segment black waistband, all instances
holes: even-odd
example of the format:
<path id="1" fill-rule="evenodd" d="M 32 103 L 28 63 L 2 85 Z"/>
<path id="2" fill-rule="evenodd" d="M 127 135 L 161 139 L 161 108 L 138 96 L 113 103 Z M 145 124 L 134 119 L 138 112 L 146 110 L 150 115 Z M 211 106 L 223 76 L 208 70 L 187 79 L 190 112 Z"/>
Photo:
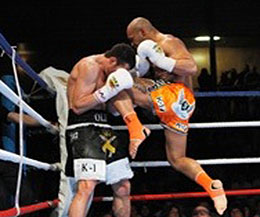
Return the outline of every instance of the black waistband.
<path id="1" fill-rule="evenodd" d="M 158 80 L 154 80 L 154 82 L 153 86 L 147 88 L 148 91 L 151 92 L 158 89 L 163 86 L 168 84 L 171 83 L 163 80 L 164 79 L 160 79 Z"/>
<path id="2" fill-rule="evenodd" d="M 72 109 L 69 110 L 68 121 L 68 126 L 73 124 L 88 123 L 98 123 L 107 124 L 109 121 L 109 116 L 107 112 L 106 111 L 98 110 L 90 110 L 80 115 L 75 114 Z"/>

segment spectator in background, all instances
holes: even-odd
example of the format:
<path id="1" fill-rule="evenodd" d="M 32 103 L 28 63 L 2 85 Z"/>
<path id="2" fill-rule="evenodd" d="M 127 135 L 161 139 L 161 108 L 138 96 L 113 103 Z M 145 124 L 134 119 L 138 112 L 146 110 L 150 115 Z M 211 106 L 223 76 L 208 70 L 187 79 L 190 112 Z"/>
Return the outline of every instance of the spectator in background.
<path id="1" fill-rule="evenodd" d="M 231 204 L 228 212 L 228 217 L 245 217 L 245 210 L 243 205 L 239 202 L 233 202 L 235 203 Z"/>
<path id="2" fill-rule="evenodd" d="M 244 205 L 244 209 L 245 217 L 250 217 L 251 215 L 251 211 L 250 207 L 247 203 Z"/>
<path id="3" fill-rule="evenodd" d="M 260 213 L 255 213 L 251 216 L 254 217 L 260 217 Z"/>
<path id="4" fill-rule="evenodd" d="M 1 106 L 8 111 L 14 119 L 16 115 L 16 120 L 6 121 L 1 122 L 2 126 L 2 133 L 1 137 L 2 147 L 4 150 L 8 151 L 19 154 L 19 149 L 17 144 L 18 138 L 18 132 L 19 132 L 17 124 L 19 119 L 19 116 L 14 114 L 18 111 L 18 107 L 9 99 L 2 95 L 1 94 L 0 102 Z M 0 69 L 1 73 L 1 80 L 13 91 L 18 95 L 15 80 L 11 63 L 11 62 L 5 55 L 1 61 Z M 23 99 L 24 99 L 24 91 L 22 86 L 23 84 L 27 84 L 26 79 L 25 73 L 22 69 L 18 67 L 17 70 L 19 81 Z M 25 135 L 26 129 L 26 125 L 28 124 L 25 124 L 24 129 L 23 144 L 24 148 L 23 152 L 25 157 L 27 152 L 27 148 L 26 133 Z M 23 116 L 29 121 L 34 121 L 28 116 Z M 36 123 L 30 123 L 33 125 Z"/>
<path id="5" fill-rule="evenodd" d="M 235 83 L 235 82 L 237 79 L 238 74 L 236 69 L 234 68 L 233 68 L 229 71 L 230 75 L 230 83 L 233 87 Z"/>
<path id="6" fill-rule="evenodd" d="M 219 84 L 219 88 L 222 90 L 233 90 L 235 87 L 235 83 L 237 79 L 237 72 L 235 68 L 233 68 L 227 71 L 224 71 L 221 75 L 221 76 Z"/>
<path id="7" fill-rule="evenodd" d="M 193 210 L 192 213 L 192 217 L 210 217 L 214 216 L 211 210 L 212 210 L 210 206 L 209 207 L 208 203 L 202 203 L 198 204 Z"/>
<path id="8" fill-rule="evenodd" d="M 7 151 L 19 154 L 19 132 L 18 128 L 19 118 L 19 113 L 17 113 L 18 109 L 16 105 L 3 95 L 0 95 L 0 148 Z M 18 164 L 0 160 L 0 188 L 1 196 L 0 209 L 5 209 L 10 208 L 14 206 L 14 199 L 16 188 L 17 177 L 18 171 Z M 1 79 L 7 86 L 15 92 L 17 92 L 14 77 L 12 73 L 13 71 L 10 61 L 3 58 L 0 65 Z M 25 167 L 24 168 L 21 189 L 21 205 L 27 205 L 32 203 L 35 199 L 36 195 L 32 188 L 30 181 L 26 176 Z M 39 122 L 28 115 L 23 114 L 24 130 L 24 155 L 26 155 L 26 136 L 25 132 L 26 130 L 25 126 L 36 127 L 40 126 Z M 22 70 L 18 70 L 19 76 L 23 76 Z"/>
<path id="9" fill-rule="evenodd" d="M 250 73 L 249 71 L 245 76 L 244 79 L 245 88 L 248 90 L 255 90 L 259 89 L 260 83 L 260 75 L 257 71 L 257 67 L 255 65 Z"/>
<path id="10" fill-rule="evenodd" d="M 246 74 L 248 74 L 250 71 L 250 66 L 247 64 L 245 64 L 245 66 L 243 70 L 237 75 L 237 80 L 235 82 L 235 86 L 238 87 L 236 88 L 241 90 L 244 89 L 244 81 Z"/>
<path id="11" fill-rule="evenodd" d="M 260 200 L 259 199 L 255 201 L 254 206 L 254 213 L 250 216 L 255 217 L 260 217 Z"/>
<path id="12" fill-rule="evenodd" d="M 113 217 L 112 212 L 108 212 L 110 213 L 105 213 L 105 214 L 101 216 L 103 217 Z"/>
<path id="13" fill-rule="evenodd" d="M 136 205 L 132 205 L 131 208 L 131 217 L 143 217 L 139 214 L 139 210 L 137 206 Z"/>
<path id="14" fill-rule="evenodd" d="M 152 215 L 152 213 L 149 206 L 147 205 L 149 204 L 143 204 L 140 209 L 140 213 L 142 217 L 151 217 Z"/>
<path id="15" fill-rule="evenodd" d="M 166 211 L 166 215 L 164 216 L 169 217 L 181 217 L 183 216 L 181 210 L 181 208 L 175 204 L 171 204 Z"/>
<path id="16" fill-rule="evenodd" d="M 211 77 L 207 69 L 206 68 L 202 68 L 201 71 L 200 75 L 198 77 L 199 91 L 208 91 L 212 89 L 212 82 Z"/>
<path id="17" fill-rule="evenodd" d="M 0 198 L 6 198 L 3 200 L 1 199 L 0 206 L 0 210 L 10 208 L 14 206 L 14 201 L 13 201 L 16 189 L 17 176 L 18 172 L 18 165 L 14 163 L 9 162 L 0 160 Z M 0 120 L 1 124 L 0 135 L 2 131 L 3 124 L 11 123 L 15 124 L 19 123 L 19 114 L 15 112 L 8 111 L 5 107 L 0 104 Z M 21 202 L 25 205 L 30 203 L 35 199 L 34 193 L 29 180 L 25 178 L 22 180 L 21 195 Z M 30 126 L 40 126 L 39 122 L 27 115 L 23 113 L 23 120 L 25 125 Z M 0 148 L 3 149 L 3 145 L 2 143 L 6 140 L 1 140 Z M 16 144 L 18 140 L 12 142 Z"/>
<path id="18" fill-rule="evenodd" d="M 259 199 L 255 201 L 255 211 L 260 214 L 260 199 Z"/>

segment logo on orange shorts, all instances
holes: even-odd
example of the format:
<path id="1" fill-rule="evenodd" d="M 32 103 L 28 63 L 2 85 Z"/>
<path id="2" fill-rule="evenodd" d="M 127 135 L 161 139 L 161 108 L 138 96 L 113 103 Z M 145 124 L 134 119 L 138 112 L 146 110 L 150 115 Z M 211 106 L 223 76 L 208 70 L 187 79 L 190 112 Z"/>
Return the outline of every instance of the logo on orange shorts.
<path id="1" fill-rule="evenodd" d="M 164 103 L 163 100 L 162 96 L 158 96 L 157 98 L 156 96 L 156 102 L 158 106 L 160 111 L 162 112 L 166 112 L 166 108 Z"/>
<path id="2" fill-rule="evenodd" d="M 187 120 L 190 116 L 190 115 L 193 111 L 195 107 L 195 105 L 193 104 L 189 104 L 189 103 L 185 97 L 184 93 L 184 89 L 182 89 L 179 94 L 178 97 L 177 101 L 173 103 L 171 107 L 174 112 L 175 112 L 178 117 L 184 120 Z"/>
<path id="3" fill-rule="evenodd" d="M 187 131 L 188 128 L 189 127 L 181 123 L 176 123 L 175 126 L 179 129 L 185 132 Z"/>

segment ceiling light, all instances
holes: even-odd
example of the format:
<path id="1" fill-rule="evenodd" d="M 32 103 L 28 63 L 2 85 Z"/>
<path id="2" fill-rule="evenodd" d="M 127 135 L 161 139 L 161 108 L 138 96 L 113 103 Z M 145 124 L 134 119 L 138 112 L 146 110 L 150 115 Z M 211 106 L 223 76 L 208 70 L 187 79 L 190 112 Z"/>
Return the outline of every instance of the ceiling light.
<path id="1" fill-rule="evenodd" d="M 195 37 L 195 41 L 202 42 L 209 41 L 210 40 L 210 36 L 197 36 L 199 37 Z M 214 41 L 220 40 L 220 37 L 219 36 L 215 36 L 213 37 Z"/>

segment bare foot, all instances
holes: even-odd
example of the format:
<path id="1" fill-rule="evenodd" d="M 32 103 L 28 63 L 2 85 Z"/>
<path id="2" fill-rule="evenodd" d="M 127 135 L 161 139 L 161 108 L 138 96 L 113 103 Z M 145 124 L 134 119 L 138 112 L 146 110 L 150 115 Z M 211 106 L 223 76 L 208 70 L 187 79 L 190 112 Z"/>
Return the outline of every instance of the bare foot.
<path id="1" fill-rule="evenodd" d="M 143 132 L 142 132 L 144 136 L 143 135 L 143 139 L 130 139 L 129 149 L 129 153 L 132 159 L 134 159 L 135 158 L 139 147 L 145 139 L 149 136 L 151 132 L 150 129 L 146 128 L 148 127 L 143 127 Z"/>

